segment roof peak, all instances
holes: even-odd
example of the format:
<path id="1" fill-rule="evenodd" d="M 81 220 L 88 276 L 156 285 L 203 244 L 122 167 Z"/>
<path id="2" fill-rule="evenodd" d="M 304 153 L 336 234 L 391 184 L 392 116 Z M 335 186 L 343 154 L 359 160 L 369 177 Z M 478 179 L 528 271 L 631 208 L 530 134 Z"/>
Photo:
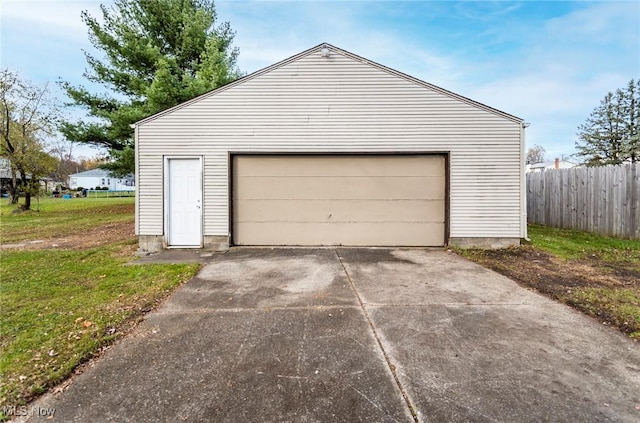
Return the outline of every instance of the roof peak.
<path id="1" fill-rule="evenodd" d="M 324 57 L 329 57 L 332 51 L 336 53 L 354 60 L 374 67 L 380 70 L 396 76 L 460 101 L 518 123 L 525 124 L 523 119 L 466 97 L 399 71 L 380 64 L 326 42 L 323 42 L 315 46 L 290 57 L 275 63 L 208 92 L 163 111 L 157 113 L 139 121 L 132 125 L 134 127 L 155 119 L 176 110 L 213 95 L 219 92 L 226 90 L 298 60 L 309 55 L 320 51 Z M 328 49 L 328 52 L 322 52 L 323 49 Z"/>

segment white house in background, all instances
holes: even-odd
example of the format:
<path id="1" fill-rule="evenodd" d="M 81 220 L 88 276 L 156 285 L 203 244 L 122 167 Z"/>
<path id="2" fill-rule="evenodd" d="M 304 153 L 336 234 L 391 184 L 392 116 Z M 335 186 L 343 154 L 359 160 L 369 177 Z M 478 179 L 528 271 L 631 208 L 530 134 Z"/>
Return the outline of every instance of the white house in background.
<path id="1" fill-rule="evenodd" d="M 528 165 L 526 167 L 526 173 L 533 172 L 542 172 L 546 170 L 553 169 L 566 169 L 576 167 L 578 166 L 578 164 L 565 160 L 561 160 L 557 157 L 554 162 L 549 162 L 539 163 Z"/>
<path id="2" fill-rule="evenodd" d="M 69 175 L 69 188 L 73 190 L 79 187 L 90 189 L 94 189 L 97 187 L 108 187 L 109 190 L 114 191 L 131 191 L 135 189 L 135 177 L 132 175 L 120 178 L 112 176 L 109 171 L 102 169 L 94 169 Z"/>

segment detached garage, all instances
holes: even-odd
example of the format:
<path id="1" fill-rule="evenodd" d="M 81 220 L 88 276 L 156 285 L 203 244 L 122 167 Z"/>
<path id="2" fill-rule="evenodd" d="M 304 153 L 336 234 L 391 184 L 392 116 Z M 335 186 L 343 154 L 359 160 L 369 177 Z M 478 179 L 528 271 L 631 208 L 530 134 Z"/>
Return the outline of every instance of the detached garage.
<path id="1" fill-rule="evenodd" d="M 225 249 L 232 245 L 442 246 L 447 245 L 494 247 L 518 244 L 526 235 L 526 212 L 524 192 L 524 122 L 518 118 L 370 61 L 330 45 L 323 44 L 135 124 L 137 189 L 136 230 L 142 252 L 174 247 Z"/>

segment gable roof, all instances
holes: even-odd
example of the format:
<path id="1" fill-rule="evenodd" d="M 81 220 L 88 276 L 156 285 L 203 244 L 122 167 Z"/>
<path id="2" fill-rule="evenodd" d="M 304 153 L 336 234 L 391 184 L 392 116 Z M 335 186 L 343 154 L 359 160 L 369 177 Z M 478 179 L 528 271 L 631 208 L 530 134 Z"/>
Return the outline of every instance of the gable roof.
<path id="1" fill-rule="evenodd" d="M 12 179 L 13 176 L 11 172 L 11 167 L 10 162 L 8 159 L 4 158 L 0 158 L 0 179 Z M 21 177 L 21 173 L 18 171 L 16 171 L 16 175 L 17 177 Z M 31 179 L 31 175 L 30 174 L 26 174 L 26 179 Z"/>
<path id="2" fill-rule="evenodd" d="M 0 179 L 12 179 L 13 176 L 10 169 L 1 169 L 0 167 Z M 17 173 L 16 171 L 16 177 L 20 178 L 22 174 L 18 171 Z M 31 175 L 30 174 L 26 174 L 26 179 L 31 179 Z"/>
<path id="3" fill-rule="evenodd" d="M 106 170 L 98 168 L 94 169 L 92 169 L 85 171 L 69 175 L 69 176 L 78 177 L 105 177 L 109 176 L 109 172 Z"/>
<path id="4" fill-rule="evenodd" d="M 144 124 L 177 110 L 226 90 L 298 60 L 301 58 L 326 48 L 332 52 L 337 53 L 354 60 L 369 65 L 385 72 L 396 76 L 444 95 L 462 102 L 505 118 L 514 122 L 523 123 L 523 119 L 473 100 L 453 92 L 398 71 L 326 43 L 321 44 L 290 57 L 286 59 L 252 73 L 201 95 L 143 119 L 131 125 L 136 126 Z"/>
<path id="5" fill-rule="evenodd" d="M 107 170 L 99 168 L 97 168 L 69 175 L 71 177 L 105 177 L 112 178 L 111 173 Z M 128 175 L 121 178 L 113 178 L 116 179 L 132 179 L 135 177 L 132 175 Z"/>

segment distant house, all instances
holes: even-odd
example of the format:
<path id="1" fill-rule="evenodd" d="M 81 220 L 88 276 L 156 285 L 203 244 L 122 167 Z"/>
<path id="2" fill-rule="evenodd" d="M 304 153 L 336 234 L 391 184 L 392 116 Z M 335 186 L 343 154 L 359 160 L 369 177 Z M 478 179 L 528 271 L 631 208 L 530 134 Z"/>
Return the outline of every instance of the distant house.
<path id="1" fill-rule="evenodd" d="M 11 170 L 11 165 L 9 160 L 5 158 L 0 158 L 0 193 L 2 197 L 7 197 L 13 182 L 13 176 Z M 53 179 L 46 177 L 40 177 L 38 179 L 42 190 L 46 192 L 54 188 L 57 183 Z M 18 184 L 20 184 L 21 176 L 20 172 L 16 171 L 16 176 Z M 26 173 L 26 179 L 30 181 L 31 175 Z"/>
<path id="2" fill-rule="evenodd" d="M 561 160 L 557 157 L 554 162 L 549 162 L 539 163 L 528 165 L 526 167 L 526 173 L 533 172 L 540 172 L 551 169 L 564 169 L 576 167 L 578 166 L 578 164 L 565 160 Z"/>
<path id="3" fill-rule="evenodd" d="M 11 171 L 9 165 L 9 161 L 3 158 L 0 158 L 0 189 L 3 195 L 7 189 L 6 187 L 10 185 L 12 178 Z"/>
<path id="4" fill-rule="evenodd" d="M 9 188 L 12 184 L 13 176 L 11 172 L 11 166 L 9 160 L 5 158 L 0 158 L 0 191 L 4 196 L 8 192 Z M 20 172 L 16 172 L 16 177 L 19 179 L 21 176 Z M 31 179 L 31 175 L 27 174 L 25 179 Z"/>
<path id="5" fill-rule="evenodd" d="M 134 175 L 128 175 L 125 177 L 120 178 L 112 176 L 109 171 L 102 169 L 94 169 L 69 175 L 69 188 L 73 190 L 79 187 L 90 189 L 94 189 L 97 187 L 106 187 L 112 191 L 130 191 L 135 189 L 135 179 Z"/>

